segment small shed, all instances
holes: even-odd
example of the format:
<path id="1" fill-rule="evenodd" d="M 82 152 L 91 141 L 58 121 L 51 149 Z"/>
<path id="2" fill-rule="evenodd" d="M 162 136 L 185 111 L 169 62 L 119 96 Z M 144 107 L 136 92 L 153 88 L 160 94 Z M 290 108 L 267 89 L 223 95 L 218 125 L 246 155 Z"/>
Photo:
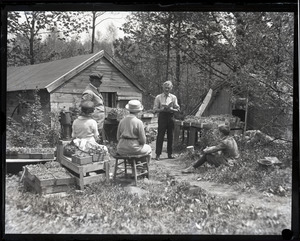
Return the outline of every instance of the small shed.
<path id="1" fill-rule="evenodd" d="M 212 94 L 207 106 L 206 107 L 202 115 L 203 116 L 219 115 L 228 114 L 232 115 L 233 109 L 234 107 L 231 102 L 233 91 L 231 87 L 225 82 L 221 82 L 221 83 L 212 87 Z M 191 112 L 189 115 L 195 115 L 197 112 L 203 101 L 206 96 L 206 92 L 205 94 L 199 97 L 200 101 Z"/>
<path id="2" fill-rule="evenodd" d="M 247 93 L 243 93 L 231 87 L 230 84 L 224 81 L 212 87 L 212 93 L 211 98 L 202 115 L 204 117 L 216 115 L 232 115 L 240 118 L 240 121 L 244 122 L 247 130 L 260 130 L 268 134 L 276 133 L 287 139 L 291 139 L 292 135 L 292 114 L 288 109 L 281 113 L 279 109 L 275 106 L 267 105 L 261 107 L 253 105 L 247 105 Z M 200 101 L 201 100 L 189 114 L 190 115 L 195 115 L 199 109 L 205 98 L 207 94 L 203 94 L 205 95 L 200 96 Z M 274 120 L 274 124 L 272 124 L 271 120 Z"/>
<path id="3" fill-rule="evenodd" d="M 60 111 L 64 109 L 68 110 L 71 107 L 78 107 L 82 92 L 89 83 L 89 75 L 94 71 L 99 71 L 104 74 L 103 81 L 100 90 L 104 98 L 105 106 L 113 108 L 124 108 L 129 99 L 137 99 L 142 101 L 143 88 L 134 77 L 127 72 L 117 61 L 102 50 L 95 54 L 82 55 L 50 62 L 26 66 L 16 67 L 9 67 L 7 70 L 7 116 L 11 116 L 17 120 L 23 115 L 26 110 L 26 105 L 21 104 L 20 99 L 29 103 L 33 100 L 33 93 L 38 88 L 41 101 L 42 108 L 45 114 L 49 114 L 52 111 Z"/>

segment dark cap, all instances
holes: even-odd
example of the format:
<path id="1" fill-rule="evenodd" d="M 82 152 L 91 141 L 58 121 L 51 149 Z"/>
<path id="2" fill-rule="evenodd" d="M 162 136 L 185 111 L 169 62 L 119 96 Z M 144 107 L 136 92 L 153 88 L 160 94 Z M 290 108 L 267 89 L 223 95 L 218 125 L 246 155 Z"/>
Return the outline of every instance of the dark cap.
<path id="1" fill-rule="evenodd" d="M 97 79 L 101 81 L 102 83 L 101 79 L 102 81 L 103 75 L 103 74 L 99 72 L 92 72 L 94 73 L 90 74 L 89 78 L 90 76 L 90 79 Z"/>

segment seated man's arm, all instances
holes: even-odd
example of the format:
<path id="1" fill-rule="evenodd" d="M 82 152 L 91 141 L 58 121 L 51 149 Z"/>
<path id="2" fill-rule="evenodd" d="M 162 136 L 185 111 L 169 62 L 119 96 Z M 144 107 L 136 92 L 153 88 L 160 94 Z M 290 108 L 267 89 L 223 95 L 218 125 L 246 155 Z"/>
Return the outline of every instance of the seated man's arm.
<path id="1" fill-rule="evenodd" d="M 222 143 L 219 144 L 215 146 L 206 147 L 203 151 L 205 154 L 214 153 L 222 150 L 226 148 L 226 146 Z"/>

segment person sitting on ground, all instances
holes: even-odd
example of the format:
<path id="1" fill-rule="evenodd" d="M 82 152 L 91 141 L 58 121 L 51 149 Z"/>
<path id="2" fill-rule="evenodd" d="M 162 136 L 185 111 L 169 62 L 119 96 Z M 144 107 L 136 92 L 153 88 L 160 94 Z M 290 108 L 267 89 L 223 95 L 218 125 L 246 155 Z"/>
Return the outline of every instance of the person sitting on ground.
<path id="1" fill-rule="evenodd" d="M 217 167 L 221 165 L 222 164 L 228 165 L 232 165 L 236 162 L 240 155 L 239 152 L 238 147 L 236 142 L 232 136 L 229 136 L 230 130 L 229 126 L 222 124 L 224 125 L 219 125 L 218 128 L 221 134 L 221 138 L 220 142 L 216 146 L 212 146 L 208 147 L 203 150 L 204 154 L 196 163 L 189 167 L 183 170 L 182 173 L 193 173 L 196 169 L 197 168 L 206 162 L 213 165 Z"/>
<path id="2" fill-rule="evenodd" d="M 79 149 L 80 150 L 84 152 L 93 152 L 97 150 L 102 152 L 104 153 L 108 153 L 108 150 L 106 146 L 98 144 L 96 141 L 99 137 L 97 122 L 92 117 L 93 112 L 94 114 L 94 103 L 91 101 L 83 101 L 81 104 L 81 112 L 77 119 L 73 121 L 72 128 L 72 134 L 73 142 Z"/>
<path id="3" fill-rule="evenodd" d="M 130 113 L 121 120 L 118 126 L 117 133 L 117 138 L 118 142 L 117 147 L 117 154 L 122 155 L 144 155 L 151 154 L 152 149 L 151 149 L 150 145 L 146 144 L 146 137 L 143 122 L 137 117 L 139 112 L 143 111 L 143 107 L 139 100 L 130 100 L 125 107 Z"/>

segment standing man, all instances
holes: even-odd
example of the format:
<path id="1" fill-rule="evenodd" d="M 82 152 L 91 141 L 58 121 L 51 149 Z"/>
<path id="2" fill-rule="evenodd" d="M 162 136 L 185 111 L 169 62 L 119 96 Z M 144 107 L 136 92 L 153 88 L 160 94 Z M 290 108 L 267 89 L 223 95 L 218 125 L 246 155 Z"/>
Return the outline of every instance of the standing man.
<path id="1" fill-rule="evenodd" d="M 105 110 L 103 98 L 99 90 L 99 88 L 102 83 L 103 74 L 94 72 L 89 76 L 90 84 L 87 86 L 82 94 L 82 101 L 80 102 L 87 101 L 91 101 L 94 103 L 94 107 L 95 107 L 94 111 L 92 114 L 92 118 L 96 120 L 100 137 L 102 136 L 103 138 L 103 131 L 102 133 L 105 116 Z"/>
<path id="2" fill-rule="evenodd" d="M 172 155 L 173 147 L 172 149 L 173 141 L 173 137 L 174 123 L 173 119 L 174 113 L 180 110 L 180 106 L 178 104 L 177 97 L 169 92 L 173 89 L 173 85 L 171 81 L 167 81 L 163 83 L 163 93 L 156 96 L 154 102 L 154 106 L 153 108 L 155 113 L 158 113 L 158 131 L 156 143 L 156 160 L 159 160 L 161 155 L 164 138 L 165 133 L 167 130 L 167 151 L 169 159 L 175 159 Z"/>

